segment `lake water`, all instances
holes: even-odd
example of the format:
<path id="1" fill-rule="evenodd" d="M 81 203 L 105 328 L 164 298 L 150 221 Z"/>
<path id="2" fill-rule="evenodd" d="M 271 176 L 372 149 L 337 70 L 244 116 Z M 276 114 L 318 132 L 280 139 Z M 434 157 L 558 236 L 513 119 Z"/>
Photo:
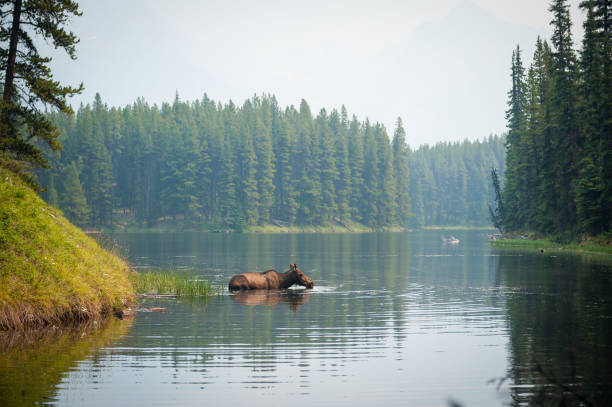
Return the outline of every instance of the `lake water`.
<path id="1" fill-rule="evenodd" d="M 595 405 L 609 405 L 612 398 L 612 267 L 605 257 L 574 256 L 556 252 L 517 252 L 491 249 L 485 231 L 423 231 L 406 233 L 273 235 L 209 234 L 123 234 L 114 236 L 136 269 L 173 267 L 225 287 L 221 295 L 204 300 L 149 300 L 139 305 L 167 307 L 167 313 L 138 313 L 134 319 L 123 321 L 113 319 L 95 324 L 37 332 L 29 335 L 0 336 L 0 405 L 115 406 L 186 406 L 205 405 L 258 406 L 263 405 L 328 406 L 444 406 L 456 401 L 465 407 L 537 404 L 540 396 L 557 406 L 562 401 L 580 406 L 580 396 Z M 315 281 L 315 289 L 229 294 L 225 288 L 232 275 L 245 271 L 286 270 L 292 262 Z M 458 245 L 445 244 L 442 238 L 453 234 L 461 240 Z"/>

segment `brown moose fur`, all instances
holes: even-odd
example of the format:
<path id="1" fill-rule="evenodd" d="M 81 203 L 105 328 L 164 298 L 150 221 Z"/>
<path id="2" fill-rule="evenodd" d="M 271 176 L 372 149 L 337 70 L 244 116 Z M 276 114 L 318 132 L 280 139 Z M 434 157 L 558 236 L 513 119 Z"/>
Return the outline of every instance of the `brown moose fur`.
<path id="1" fill-rule="evenodd" d="M 302 273 L 298 268 L 296 264 L 290 264 L 290 269 L 284 273 L 279 273 L 274 270 L 268 270 L 260 273 L 254 272 L 246 272 L 232 277 L 229 283 L 229 291 L 237 290 L 258 289 L 284 289 L 296 284 L 304 286 L 308 288 L 313 288 L 313 281 Z"/>

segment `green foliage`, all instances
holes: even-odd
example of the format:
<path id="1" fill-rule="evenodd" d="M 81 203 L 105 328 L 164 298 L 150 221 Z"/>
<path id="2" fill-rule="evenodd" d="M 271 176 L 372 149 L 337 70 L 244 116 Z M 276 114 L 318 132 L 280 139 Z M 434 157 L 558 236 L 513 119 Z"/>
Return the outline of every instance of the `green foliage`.
<path id="1" fill-rule="evenodd" d="M 98 94 L 92 105 L 82 106 L 74 117 L 57 114 L 50 116 L 62 131 L 63 154 L 49 154 L 55 168 L 39 173 L 39 180 L 50 189 L 44 196 L 50 203 L 52 189 L 57 192 L 59 206 L 73 222 L 83 226 L 112 227 L 130 222 L 129 227 L 152 227 L 161 224 L 171 227 L 239 231 L 269 224 L 287 226 L 323 226 L 355 222 L 370 228 L 454 224 L 484 225 L 487 221 L 487 202 L 493 198 L 486 171 L 492 166 L 502 169 L 502 138 L 492 137 L 485 141 L 443 144 L 411 152 L 406 143 L 403 126 L 400 120 L 391 142 L 382 124 L 360 123 L 355 116 L 349 121 L 346 109 L 328 111 L 322 110 L 313 118 L 307 103 L 303 100 L 298 110 L 291 106 L 282 111 L 273 96 L 253 97 L 238 108 L 230 101 L 225 106 L 215 103 L 206 96 L 193 102 L 184 102 L 177 96 L 172 104 L 151 107 L 142 100 L 121 109 L 106 107 Z M 411 209 L 418 215 L 420 224 L 411 215 Z"/>
<path id="2" fill-rule="evenodd" d="M 507 151 L 504 190 L 504 227 L 508 231 L 529 230 L 547 234 L 592 235 L 610 231 L 612 224 L 612 189 L 610 185 L 612 107 L 610 103 L 612 77 L 610 69 L 612 58 L 610 42 L 610 13 L 612 2 L 608 0 L 595 0 L 583 1 L 580 6 L 587 11 L 582 49 L 578 58 L 573 49 L 569 8 L 566 0 L 554 0 L 551 5 L 553 33 L 551 40 L 552 48 L 538 38 L 534 57 L 526 78 L 522 74 L 518 47 L 512 56 L 513 84 L 509 96 Z"/>
<path id="3" fill-rule="evenodd" d="M 433 146 L 424 145 L 408 154 L 409 179 L 409 192 L 412 216 L 408 224 L 413 227 L 454 225 L 489 226 L 488 203 L 495 200 L 495 193 L 489 177 L 490 168 L 498 168 L 500 175 L 504 170 L 504 137 L 491 136 L 482 141 L 467 141 L 451 143 L 439 143 Z"/>
<path id="4" fill-rule="evenodd" d="M 61 206 L 68 218 L 78 225 L 83 226 L 87 224 L 89 219 L 90 211 L 86 201 L 85 194 L 81 185 L 75 161 L 65 169 L 63 176 L 63 186 Z"/>
<path id="5" fill-rule="evenodd" d="M 489 207 L 489 209 L 491 220 L 494 226 L 502 233 L 504 232 L 504 217 L 505 213 L 504 206 L 500 183 L 498 174 L 496 169 L 492 167 L 491 172 L 491 178 L 493 186 L 495 193 L 495 208 Z"/>
<path id="6" fill-rule="evenodd" d="M 65 26 L 72 16 L 79 16 L 78 3 L 68 0 L 13 0 L 0 2 L 0 65 L 4 71 L 0 74 L 1 81 L 2 97 L 0 101 L 0 151 L 4 155 L 3 160 L 11 160 L 18 163 L 7 167 L 18 169 L 17 174 L 22 174 L 30 167 L 47 167 L 48 165 L 41 148 L 35 142 L 40 142 L 52 150 L 59 150 L 61 146 L 58 140 L 59 132 L 49 116 L 43 112 L 50 108 L 66 113 L 73 112 L 65 98 L 82 91 L 82 84 L 76 88 L 61 85 L 54 80 L 49 65 L 51 58 L 40 56 L 37 45 L 41 39 L 58 48 L 63 49 L 72 59 L 76 59 L 75 48 L 78 40 L 74 34 L 66 30 Z M 32 184 L 32 179 L 25 174 L 25 179 Z"/>

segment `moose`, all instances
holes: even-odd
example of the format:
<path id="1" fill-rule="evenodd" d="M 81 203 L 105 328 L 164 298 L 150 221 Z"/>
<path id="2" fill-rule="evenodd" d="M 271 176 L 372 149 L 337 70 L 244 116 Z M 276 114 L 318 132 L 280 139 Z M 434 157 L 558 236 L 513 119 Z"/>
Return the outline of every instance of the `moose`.
<path id="1" fill-rule="evenodd" d="M 283 273 L 279 273 L 274 270 L 269 270 L 262 272 L 247 272 L 236 275 L 231 278 L 228 287 L 230 291 L 257 289 L 285 289 L 295 284 L 301 285 L 307 288 L 313 288 L 313 281 L 302 273 L 297 266 L 297 264 L 290 264 L 290 270 Z"/>

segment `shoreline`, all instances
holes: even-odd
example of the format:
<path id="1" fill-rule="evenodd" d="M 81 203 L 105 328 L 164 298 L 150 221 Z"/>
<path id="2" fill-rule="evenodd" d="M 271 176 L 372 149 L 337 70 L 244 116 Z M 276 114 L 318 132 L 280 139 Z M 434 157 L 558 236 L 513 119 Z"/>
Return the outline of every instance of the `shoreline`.
<path id="1" fill-rule="evenodd" d="M 560 252 L 583 254 L 608 256 L 612 255 L 612 245 L 603 241 L 604 239 L 593 238 L 580 242 L 559 243 L 549 239 L 507 238 L 500 239 L 491 241 L 491 246 L 496 248 L 505 249 L 517 249 L 531 251 L 538 251 L 542 253 L 554 250 Z"/>
<path id="2" fill-rule="evenodd" d="M 427 226 L 419 228 L 403 227 L 398 225 L 375 228 L 356 223 L 351 223 L 346 226 L 342 226 L 338 224 L 332 225 L 298 225 L 282 226 L 271 224 L 249 226 L 240 231 L 228 229 L 222 230 L 204 226 L 199 228 L 195 227 L 181 227 L 177 226 L 165 227 L 156 226 L 148 227 L 130 226 L 109 228 L 111 227 L 89 228 L 84 231 L 89 235 L 121 233 L 180 233 L 187 232 L 210 233 L 237 234 L 305 234 L 328 233 L 351 233 L 355 234 L 364 233 L 373 233 L 386 232 L 397 233 L 430 230 L 465 231 L 474 230 L 490 231 L 495 230 L 492 226 L 463 226 L 459 225 L 441 226 Z"/>

